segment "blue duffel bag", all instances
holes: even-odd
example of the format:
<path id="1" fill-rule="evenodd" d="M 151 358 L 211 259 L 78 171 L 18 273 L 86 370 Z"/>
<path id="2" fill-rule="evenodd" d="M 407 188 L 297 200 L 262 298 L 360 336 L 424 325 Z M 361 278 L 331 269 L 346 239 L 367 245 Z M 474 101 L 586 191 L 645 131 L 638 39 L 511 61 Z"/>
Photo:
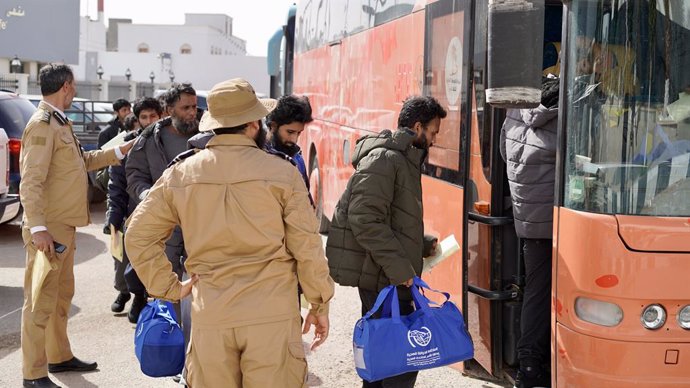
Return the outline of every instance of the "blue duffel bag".
<path id="1" fill-rule="evenodd" d="M 136 357 L 139 361 L 142 372 L 147 376 L 154 377 L 175 376 L 181 373 L 184 366 L 185 356 L 184 336 L 180 326 L 176 321 L 173 307 L 170 302 L 161 302 L 154 300 L 146 305 L 142 310 L 138 319 L 134 340 Z"/>
<path id="2" fill-rule="evenodd" d="M 373 308 L 355 324 L 353 338 L 354 359 L 357 372 L 362 379 L 369 381 L 375 381 L 409 372 L 438 367 L 470 359 L 474 356 L 473 344 L 465 326 L 463 316 L 453 302 L 449 301 L 450 294 L 431 289 L 426 283 L 416 276 L 411 290 L 416 310 L 408 315 L 401 317 L 396 286 L 388 286 L 380 292 Z M 438 292 L 445 296 L 445 301 L 439 305 L 429 300 L 419 291 L 423 289 Z M 383 306 L 381 318 L 376 319 L 371 316 Z M 391 308 L 385 308 L 389 303 Z"/>

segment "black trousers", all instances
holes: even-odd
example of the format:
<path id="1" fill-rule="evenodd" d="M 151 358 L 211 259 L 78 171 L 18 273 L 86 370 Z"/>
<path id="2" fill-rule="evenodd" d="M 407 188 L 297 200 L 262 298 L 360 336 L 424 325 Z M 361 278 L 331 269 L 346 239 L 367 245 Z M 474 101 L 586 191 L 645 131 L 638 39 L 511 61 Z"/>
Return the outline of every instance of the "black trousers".
<path id="1" fill-rule="evenodd" d="M 523 244 L 526 279 L 521 316 L 521 337 L 518 342 L 517 353 L 521 366 L 532 366 L 539 367 L 550 362 L 550 316 L 552 249 L 552 239 L 523 239 Z"/>
<path id="2" fill-rule="evenodd" d="M 372 382 L 363 381 L 362 388 L 413 388 L 415 384 L 418 372 L 409 372 L 404 374 L 395 376 L 381 380 Z M 378 295 L 378 292 L 358 288 L 361 302 L 362 302 L 362 317 L 374 306 Z M 400 300 L 400 315 L 408 315 L 414 311 L 413 302 L 410 300 Z M 378 313 L 373 316 L 378 318 Z"/>

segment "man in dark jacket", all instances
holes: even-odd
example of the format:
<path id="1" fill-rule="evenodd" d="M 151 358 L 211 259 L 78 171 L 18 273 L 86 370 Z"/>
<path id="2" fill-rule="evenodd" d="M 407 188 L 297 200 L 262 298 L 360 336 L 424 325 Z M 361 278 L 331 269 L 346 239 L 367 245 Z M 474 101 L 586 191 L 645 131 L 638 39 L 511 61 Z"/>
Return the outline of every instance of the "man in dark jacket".
<path id="1" fill-rule="evenodd" d="M 501 153 L 507 164 L 507 172 L 511 193 L 516 234 L 522 239 L 526 277 L 521 318 L 521 337 L 518 343 L 518 357 L 520 364 L 515 386 L 519 388 L 549 387 L 551 380 L 548 365 L 550 361 L 550 311 L 553 216 L 556 154 L 559 83 L 558 79 L 545 78 L 543 82 L 541 105 L 534 109 L 509 110 L 501 132 Z"/>
<path id="2" fill-rule="evenodd" d="M 441 119 L 446 118 L 446 112 L 434 97 L 415 96 L 407 99 L 403 104 L 398 120 L 398 130 L 394 132 L 386 130 L 375 136 L 366 136 L 357 140 L 353 160 L 355 171 L 337 205 L 329 231 L 326 250 L 331 276 L 341 285 L 358 287 L 364 316 L 373 306 L 379 291 L 390 284 L 411 287 L 413 277 L 421 275 L 423 266 L 423 258 L 431 255 L 436 239 L 424 235 L 421 178 L 422 164 L 440 128 Z M 363 387 L 414 387 L 417 371 L 374 382 L 364 382 Z M 409 290 L 405 287 L 400 287 L 399 292 L 401 314 L 406 315 L 414 311 Z"/>
<path id="3" fill-rule="evenodd" d="M 178 155 L 188 149 L 187 142 L 192 136 L 198 133 L 199 122 L 196 118 L 196 93 L 190 84 L 179 84 L 171 88 L 165 95 L 165 103 L 167 112 L 170 116 L 157 122 L 154 126 L 144 130 L 135 143 L 128 156 L 128 161 L 126 165 L 127 191 L 138 205 L 147 195 L 149 190 L 163 173 L 171 161 Z M 177 227 L 170 238 L 166 243 L 166 253 L 176 274 L 181 279 L 183 271 L 183 262 L 186 256 L 181 229 Z"/>
<path id="4" fill-rule="evenodd" d="M 108 188 L 109 204 L 108 216 L 106 221 L 108 226 L 125 233 L 125 222 L 134 210 L 136 202 L 128 195 L 125 169 L 128 158 L 124 158 L 119 165 L 110 167 Z M 123 311 L 126 303 L 131 299 L 130 292 L 135 295 L 127 317 L 132 323 L 136 323 L 140 312 L 146 304 L 146 292 L 141 282 L 127 282 L 125 278 L 125 270 L 129 263 L 129 258 L 124 250 L 122 261 L 115 259 L 115 289 L 120 292 L 111 306 L 111 310 L 118 313 Z M 162 109 L 155 98 L 146 97 L 136 100 L 133 106 L 134 115 L 141 127 L 145 128 L 155 123 L 161 117 Z"/>
<path id="5" fill-rule="evenodd" d="M 299 137 L 304 130 L 306 124 L 313 121 L 311 106 L 309 100 L 306 96 L 287 95 L 279 98 L 276 108 L 266 117 L 266 122 L 270 130 L 270 137 L 266 147 L 268 152 L 285 156 L 298 168 L 305 182 L 308 192 L 310 187 L 305 162 L 303 158 L 301 149 L 297 144 Z M 310 200 L 313 206 L 313 201 L 310 194 Z"/>
<path id="6" fill-rule="evenodd" d="M 105 129 L 104 129 L 99 132 L 97 145 L 99 149 L 105 144 L 116 136 L 122 131 L 124 130 L 124 120 L 131 112 L 131 106 L 130 102 L 124 99 L 118 99 L 112 103 L 114 117 L 108 124 Z"/>

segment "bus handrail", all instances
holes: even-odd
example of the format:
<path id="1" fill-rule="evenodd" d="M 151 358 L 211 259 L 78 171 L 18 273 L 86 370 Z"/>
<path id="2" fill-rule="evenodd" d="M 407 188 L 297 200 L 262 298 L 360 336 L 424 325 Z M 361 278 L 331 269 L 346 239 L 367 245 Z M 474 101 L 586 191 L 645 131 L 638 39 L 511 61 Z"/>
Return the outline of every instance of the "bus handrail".
<path id="1" fill-rule="evenodd" d="M 473 293 L 487 300 L 500 301 L 510 300 L 517 299 L 519 292 L 517 287 L 511 287 L 510 289 L 502 291 L 497 291 L 487 290 L 474 285 L 468 284 L 468 291 Z"/>
<path id="2" fill-rule="evenodd" d="M 469 220 L 492 226 L 498 226 L 509 225 L 513 223 L 513 217 L 507 217 L 489 216 L 470 211 L 468 214 L 468 218 Z"/>

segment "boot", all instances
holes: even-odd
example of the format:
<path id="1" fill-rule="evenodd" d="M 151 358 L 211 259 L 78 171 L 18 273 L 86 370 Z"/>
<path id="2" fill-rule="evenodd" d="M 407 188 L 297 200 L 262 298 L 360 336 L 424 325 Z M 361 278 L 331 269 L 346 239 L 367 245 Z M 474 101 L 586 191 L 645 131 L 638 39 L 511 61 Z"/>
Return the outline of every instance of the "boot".
<path id="1" fill-rule="evenodd" d="M 141 311 L 147 304 L 147 298 L 145 294 L 135 294 L 130 310 L 128 314 L 128 318 L 130 322 L 136 324 Z"/>
<path id="2" fill-rule="evenodd" d="M 129 292 L 120 292 L 117 297 L 115 301 L 111 304 L 111 311 L 115 313 L 119 313 L 123 311 L 127 302 L 129 301 L 131 297 Z"/>
<path id="3" fill-rule="evenodd" d="M 515 381 L 515 388 L 547 388 L 551 387 L 551 382 L 550 377 L 542 368 L 529 366 L 525 367 L 520 366 Z"/>

